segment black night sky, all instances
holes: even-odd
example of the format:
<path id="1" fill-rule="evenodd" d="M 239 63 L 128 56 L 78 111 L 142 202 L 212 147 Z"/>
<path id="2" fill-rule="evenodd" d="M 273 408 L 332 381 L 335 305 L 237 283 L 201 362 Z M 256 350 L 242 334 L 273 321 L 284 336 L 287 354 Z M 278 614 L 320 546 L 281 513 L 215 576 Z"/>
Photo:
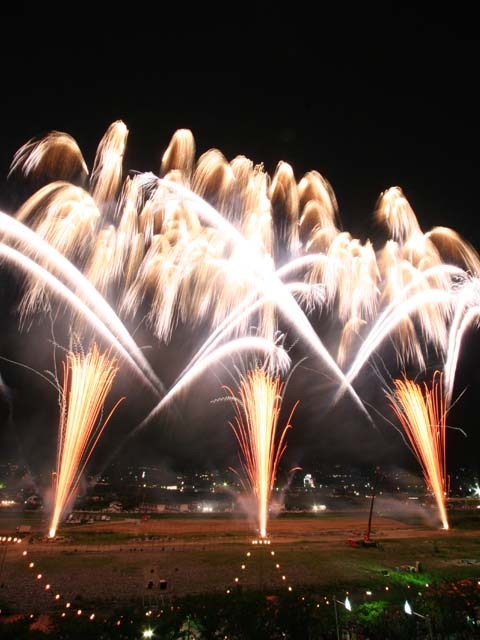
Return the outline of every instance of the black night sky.
<path id="1" fill-rule="evenodd" d="M 291 163 L 297 179 L 310 170 L 318 170 L 330 182 L 338 199 L 341 227 L 363 241 L 382 238 L 372 214 L 381 191 L 400 185 L 425 231 L 434 226 L 449 226 L 480 250 L 480 226 L 478 222 L 479 127 L 478 70 L 479 50 L 474 15 L 454 16 L 382 5 L 382 15 L 327 11 L 318 18 L 297 15 L 274 31 L 271 22 L 247 21 L 244 31 L 232 33 L 232 25 L 212 21 L 209 29 L 197 25 L 195 36 L 182 24 L 182 18 L 157 20 L 147 14 L 117 13 L 115 22 L 100 24 L 91 6 L 70 17 L 19 3 L 16 9 L 2 9 L 2 94 L 0 102 L 0 209 L 13 214 L 22 197 L 21 189 L 7 177 L 14 152 L 27 141 L 56 129 L 74 136 L 91 170 L 99 141 L 112 121 L 123 120 L 129 129 L 124 169 L 158 173 L 163 152 L 177 128 L 190 128 L 196 141 L 197 157 L 212 147 L 220 150 L 228 160 L 243 154 L 272 175 L 279 161 Z M 333 461 L 411 466 L 413 459 L 396 431 L 376 414 L 377 431 L 369 425 L 347 404 L 327 413 L 320 376 L 304 373 L 293 376 L 286 403 L 301 400 L 286 451 L 288 464 L 299 466 Z M 200 382 L 177 407 L 175 413 L 124 445 L 123 454 L 173 466 L 233 463 L 237 449 L 225 417 L 225 406 L 209 402 L 221 394 L 220 372 Z M 18 451 L 32 467 L 55 458 L 58 406 L 55 392 L 32 371 L 0 360 L 0 372 L 9 391 L 10 403 L 2 402 L 1 446 L 5 452 Z M 452 430 L 446 457 L 454 464 L 477 464 L 479 437 L 476 396 L 480 383 L 478 339 L 474 332 L 463 345 L 450 424 L 465 431 L 467 438 Z M 14 274 L 2 274 L 0 355 L 41 371 L 52 369 L 50 325 L 47 319 L 20 333 L 14 311 L 17 294 Z M 127 397 L 95 454 L 105 461 L 152 407 L 151 398 L 142 403 L 141 392 L 124 379 L 117 390 Z M 166 352 L 150 342 L 150 354 L 162 379 L 167 380 L 180 368 L 201 337 L 184 332 Z M 373 371 L 366 371 L 361 390 L 374 405 L 381 392 Z"/>

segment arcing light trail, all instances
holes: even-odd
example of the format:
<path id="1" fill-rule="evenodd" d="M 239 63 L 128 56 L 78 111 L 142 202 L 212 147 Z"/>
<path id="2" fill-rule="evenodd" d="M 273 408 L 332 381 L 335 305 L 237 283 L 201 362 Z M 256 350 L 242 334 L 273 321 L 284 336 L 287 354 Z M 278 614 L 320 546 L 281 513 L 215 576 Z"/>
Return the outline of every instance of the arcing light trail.
<path id="1" fill-rule="evenodd" d="M 185 316 L 202 318 L 211 305 L 216 324 L 232 302 L 234 308 L 245 295 L 236 288 L 234 280 L 239 273 L 245 286 L 273 302 L 271 312 L 262 311 L 262 325 L 274 327 L 273 308 L 277 307 L 289 324 L 293 326 L 363 410 L 364 406 L 302 311 L 276 276 L 271 256 L 276 241 L 271 224 L 279 225 L 279 236 L 295 261 L 300 250 L 319 256 L 312 263 L 311 283 L 322 281 L 326 294 L 326 307 L 338 302 L 338 319 L 344 326 L 339 346 L 339 361 L 345 361 L 354 337 L 376 313 L 378 292 L 384 297 L 404 286 L 405 268 L 412 260 L 412 268 L 441 260 L 433 241 L 445 245 L 471 268 L 478 267 L 478 259 L 459 238 L 437 229 L 423 235 L 414 214 L 399 188 L 388 189 L 382 196 L 377 217 L 388 226 L 394 237 L 376 257 L 370 242 L 363 245 L 335 227 L 336 203 L 331 186 L 317 172 L 309 172 L 296 186 L 291 168 L 280 162 L 268 191 L 266 175 L 242 156 L 228 164 L 219 152 L 206 152 L 194 168 L 194 142 L 190 132 L 182 130 L 176 133 L 162 159 L 162 179 L 150 174 L 141 174 L 126 181 L 114 215 L 120 222 L 117 230 L 111 226 L 98 230 L 107 193 L 112 197 L 119 185 L 120 167 L 128 131 L 119 120 L 111 125 L 100 145 L 91 182 L 92 199 L 86 221 L 107 244 L 99 247 L 99 268 L 85 267 L 88 273 L 109 281 L 124 263 L 140 264 L 137 281 L 124 289 L 124 309 L 134 311 L 154 278 L 161 286 L 147 315 L 160 338 L 171 335 L 173 319 Z M 78 213 L 78 201 L 86 202 L 89 196 L 76 192 L 72 196 L 66 187 L 52 187 L 47 197 L 38 195 L 22 208 L 21 215 L 34 219 L 38 208 L 42 214 L 36 224 L 39 232 L 63 246 L 64 217 L 74 227 L 86 224 Z M 32 173 L 41 164 L 49 166 L 48 137 L 36 146 L 29 142 L 16 158 L 14 169 Z M 227 278 L 227 285 L 213 295 L 206 274 L 215 262 L 214 270 Z M 186 277 L 201 285 L 192 306 L 181 291 Z M 70 163 L 78 169 L 85 166 L 79 150 L 69 143 L 68 147 Z M 153 251 L 138 257 L 132 243 L 142 239 Z M 242 212 L 241 233 L 232 224 L 232 211 L 235 207 Z M 434 316 L 420 310 L 423 331 L 428 331 Z M 197 215 L 219 235 L 206 234 L 197 219 Z M 232 262 L 238 265 L 232 281 L 227 274 L 226 264 Z M 287 216 L 279 222 L 275 209 L 280 201 Z M 75 203 L 71 212 L 65 213 L 65 195 Z M 418 357 L 420 348 L 412 352 L 411 336 L 408 345 L 398 344 Z M 210 194 L 224 214 L 205 200 Z M 111 256 L 107 263 L 101 256 L 106 248 Z M 80 251 L 86 255 L 92 250 L 85 243 Z M 175 310 L 175 301 L 180 296 L 184 302 Z M 52 146 L 59 144 L 59 136 L 52 136 Z M 304 208 L 302 218 L 296 218 L 300 205 Z M 166 240 L 155 246 L 153 237 Z M 162 234 L 154 234 L 161 221 Z M 219 251 L 223 252 L 223 261 L 218 262 Z M 95 265 L 97 258 L 92 257 L 89 265 Z"/>
<path id="2" fill-rule="evenodd" d="M 113 310 L 106 301 L 75 266 L 55 249 L 27 227 L 6 214 L 0 211 L 0 229 L 3 234 L 16 240 L 33 255 L 41 258 L 46 267 L 52 268 L 66 280 L 68 287 L 48 270 L 30 259 L 17 249 L 12 249 L 1 239 L 0 250 L 4 256 L 22 266 L 22 269 L 35 275 L 34 282 L 38 284 L 38 279 L 44 282 L 53 290 L 60 294 L 93 325 L 95 329 L 107 337 L 110 342 L 114 341 L 114 346 L 137 371 L 144 383 L 158 395 L 163 395 L 164 387 L 156 375 L 127 330 Z M 92 312 L 87 304 L 93 308 Z"/>
<path id="3" fill-rule="evenodd" d="M 459 291 L 458 300 L 455 306 L 454 315 L 450 327 L 446 362 L 444 372 L 446 395 L 447 403 L 450 404 L 452 400 L 456 369 L 460 351 L 464 336 L 468 329 L 475 325 L 478 327 L 480 320 L 480 279 L 472 279 L 467 282 L 466 286 Z"/>
<path id="4" fill-rule="evenodd" d="M 245 221 L 245 228 L 249 228 L 250 238 L 246 239 L 228 220 L 196 193 L 172 180 L 150 176 L 152 192 L 149 198 L 151 205 L 166 211 L 178 208 L 180 200 L 194 208 L 201 218 L 218 230 L 228 242 L 233 242 L 237 257 L 241 252 L 251 277 L 247 286 L 268 292 L 268 296 L 281 312 L 319 356 L 327 368 L 331 370 L 336 378 L 342 381 L 362 412 L 369 418 L 368 413 L 353 388 L 345 380 L 341 370 L 307 320 L 304 313 L 268 266 L 269 262 L 261 251 L 271 243 L 270 215 L 262 216 L 267 223 L 263 223 L 262 232 L 258 234 L 258 225 Z M 100 145 L 95 164 L 95 179 L 92 191 L 94 201 L 96 192 L 112 192 L 114 184 L 118 183 L 119 163 L 122 158 L 127 132 L 125 125 L 120 121 L 111 125 Z M 35 211 L 45 204 L 47 208 L 42 214 L 37 224 L 39 232 L 57 242 L 63 227 L 59 227 L 58 210 L 64 210 L 62 190 L 31 198 L 18 214 L 25 218 L 33 218 Z M 42 163 L 47 164 L 49 149 L 47 141 L 36 145 L 31 142 L 18 152 L 12 170 L 30 170 Z M 246 165 L 251 174 L 245 199 L 249 198 L 260 208 L 254 210 L 257 223 L 262 206 L 268 214 L 269 202 L 265 190 L 266 176 L 258 171 L 254 172 Z M 165 300 L 177 296 L 172 286 L 174 274 L 182 273 L 182 269 L 175 268 L 167 287 L 161 291 L 162 312 L 152 309 L 149 315 L 156 327 L 164 327 L 160 335 L 169 335 L 171 320 L 166 318 L 166 311 L 171 315 L 172 305 L 165 304 Z M 230 184 L 235 177 L 232 168 L 223 165 L 217 153 L 203 156 L 197 186 L 208 182 L 208 172 L 224 173 L 226 184 Z M 175 160 L 182 166 L 190 166 L 188 159 L 179 157 L 173 142 L 163 159 L 163 166 L 170 164 Z M 328 192 L 322 179 L 316 177 L 315 187 L 305 179 L 302 189 L 306 192 L 316 189 L 325 198 Z M 274 180 L 275 184 L 291 180 L 291 170 L 284 162 Z M 102 262 L 109 274 L 121 260 L 111 260 L 109 264 Z M 180 145 L 191 154 L 192 145 L 186 143 L 184 134 L 175 138 L 184 140 Z M 227 297 L 227 290 L 223 289 L 221 296 L 217 296 L 215 314 L 221 306 L 220 300 Z M 262 315 L 264 323 L 273 327 L 275 322 L 272 316 L 269 321 L 264 311 Z M 183 236 L 188 229 L 189 222 L 182 233 L 176 236 L 177 242 L 182 243 Z M 133 209 L 132 203 L 126 200 L 124 214 Z M 110 158 L 108 166 L 102 167 L 101 157 Z M 260 252 L 251 240 L 252 234 L 260 246 Z M 100 217 L 96 214 L 90 220 L 92 226 Z M 85 166 L 78 157 L 74 166 Z M 294 225 L 286 229 L 285 234 L 293 233 Z M 58 144 L 58 136 L 52 136 L 52 143 Z M 139 182 L 146 185 L 148 180 L 144 176 Z M 101 181 L 109 187 L 99 188 Z M 192 240 L 188 233 L 186 240 L 190 244 Z M 111 153 L 106 152 L 110 143 L 112 147 Z M 99 207 L 106 200 L 102 195 Z M 331 203 L 323 210 L 333 209 Z M 140 294 L 143 290 L 144 285 L 137 288 Z M 145 274 L 144 281 L 148 282 L 150 278 Z M 176 200 L 172 200 L 172 193 L 176 194 Z M 75 152 L 69 144 L 69 152 Z M 75 211 L 79 206 L 75 200 Z M 104 271 L 96 268 L 95 273 Z M 73 216 L 73 224 L 78 216 Z M 248 263 L 253 262 L 253 270 Z M 36 159 L 30 162 L 31 155 Z"/>
<path id="5" fill-rule="evenodd" d="M 124 349 L 118 340 L 91 310 L 74 293 L 59 280 L 48 271 L 22 253 L 5 245 L 0 242 L 0 254 L 11 263 L 16 264 L 21 270 L 34 276 L 37 280 L 45 283 L 51 291 L 68 303 L 71 307 L 81 314 L 82 318 L 93 328 L 97 335 L 101 335 L 124 359 L 133 369 L 144 383 L 147 386 L 158 396 L 159 392 L 158 386 L 153 386 L 138 367 L 137 363 L 133 359 L 130 353 Z"/>
<path id="6" fill-rule="evenodd" d="M 344 374 L 313 329 L 311 324 L 286 287 L 271 269 L 265 269 L 264 264 L 252 249 L 247 240 L 211 206 L 201 198 L 189 190 L 177 184 L 163 180 L 159 181 L 181 195 L 184 199 L 192 201 L 198 209 L 201 216 L 225 233 L 231 239 L 245 249 L 245 253 L 252 259 L 254 266 L 254 280 L 260 291 L 265 292 L 265 296 L 271 299 L 286 319 L 291 322 L 306 343 L 310 345 L 321 360 L 333 373 L 338 380 L 343 383 L 353 398 L 361 412 L 371 421 L 371 417 L 356 392 L 346 378 Z"/>
<path id="7" fill-rule="evenodd" d="M 257 521 L 260 538 L 267 537 L 267 524 L 271 493 L 273 489 L 279 462 L 286 448 L 285 439 L 286 432 L 291 426 L 290 422 L 297 404 L 295 404 L 284 428 L 277 434 L 279 414 L 281 408 L 284 385 L 278 377 L 274 377 L 262 368 L 256 368 L 240 378 L 238 397 L 229 386 L 223 387 L 229 392 L 236 409 L 235 419 L 230 424 L 238 441 L 242 458 L 242 463 L 250 489 L 256 504 Z"/>
<path id="8" fill-rule="evenodd" d="M 356 354 L 346 374 L 346 378 L 352 383 L 358 375 L 375 350 L 388 338 L 392 335 L 393 331 L 408 318 L 424 308 L 429 309 L 433 307 L 437 308 L 439 312 L 434 317 L 437 324 L 430 328 L 430 334 L 437 336 L 436 343 L 445 353 L 447 342 L 445 331 L 448 318 L 459 308 L 459 300 L 465 295 L 461 293 L 470 289 L 469 280 L 464 270 L 451 265 L 438 265 L 416 274 L 414 279 L 401 290 L 396 298 L 391 301 L 379 315 Z M 431 277 L 438 278 L 444 278 L 449 275 L 449 285 L 444 288 L 425 287 Z M 410 351 L 417 350 L 417 361 L 422 357 L 415 344 L 411 346 Z M 404 365 L 404 352 L 399 354 L 400 365 Z M 344 388 L 340 387 L 337 393 L 337 400 L 344 392 Z M 452 370 L 451 380 L 453 380 L 454 370 Z M 472 296 L 468 296 L 469 300 L 473 300 Z M 443 335 L 443 341 L 438 337 Z"/>
<path id="9" fill-rule="evenodd" d="M 413 322 L 409 321 L 408 334 L 405 329 L 405 318 L 414 314 L 419 321 L 421 333 L 438 348 L 445 349 L 447 325 L 447 320 L 458 297 L 455 292 L 457 278 L 465 279 L 466 273 L 463 269 L 440 263 L 440 256 L 432 241 L 433 236 L 439 241 L 447 238 L 447 248 L 465 261 L 467 267 L 478 273 L 479 269 L 478 259 L 461 237 L 448 235 L 442 228 L 423 235 L 412 221 L 413 212 L 408 208 L 407 222 L 402 221 L 398 211 L 406 208 L 405 200 L 398 189 L 391 189 L 382 196 L 389 203 L 390 211 L 395 211 L 394 234 L 404 239 L 402 248 L 390 241 L 381 255 L 387 274 L 392 273 L 397 279 L 397 272 L 405 271 L 395 287 L 393 278 L 389 275 L 385 282 L 385 293 L 391 297 L 391 302 L 367 334 L 365 342 L 355 356 L 345 377 L 338 368 L 316 334 L 312 338 L 312 327 L 302 310 L 299 315 L 290 298 L 284 306 L 285 288 L 277 289 L 278 283 L 273 272 L 260 262 L 259 280 L 264 279 L 259 287 L 273 293 L 273 302 L 321 357 L 327 366 L 331 363 L 340 383 L 340 390 L 336 397 L 336 401 L 351 384 L 363 365 L 380 343 L 401 327 L 400 337 L 397 341 L 399 359 L 403 362 L 410 358 L 417 361 L 420 367 L 424 367 L 421 342 L 414 334 Z M 333 277 L 333 265 L 342 266 L 342 253 L 319 256 L 326 279 L 324 286 L 327 293 L 327 304 L 341 289 L 338 281 Z M 186 199 L 193 199 L 201 214 L 211 224 L 216 224 L 219 217 L 221 229 L 233 234 L 221 216 L 199 197 L 181 186 L 167 183 L 169 188 L 173 188 Z M 384 258 L 393 252 L 397 254 L 398 265 Z M 410 265 L 406 258 L 410 254 L 415 255 L 415 262 Z M 357 318 L 352 328 L 359 327 L 365 322 Z M 349 296 L 343 291 L 341 300 L 346 304 Z M 367 297 L 366 308 L 373 308 Z M 404 299 L 409 291 L 413 292 L 409 299 Z M 348 318 L 348 306 L 342 313 Z M 403 280 L 408 272 L 409 282 Z M 234 239 L 237 243 L 238 235 L 235 231 Z M 357 394 L 352 390 L 354 397 L 359 401 Z M 341 358 L 345 360 L 345 353 L 340 353 Z M 247 242 L 242 236 L 240 243 Z M 416 281 L 416 288 L 411 282 Z M 429 265 L 435 265 L 425 269 Z"/>
<path id="10" fill-rule="evenodd" d="M 447 411 L 441 371 L 434 373 L 431 389 L 406 378 L 394 380 L 394 390 L 386 392 L 388 399 L 402 426 L 414 453 L 422 468 L 427 486 L 434 496 L 443 528 L 449 529 L 446 507 L 446 419 Z"/>
<path id="11" fill-rule="evenodd" d="M 187 371 L 186 370 L 163 398 L 129 435 L 133 436 L 151 422 L 154 417 L 171 403 L 173 399 L 188 388 L 200 376 L 227 357 L 233 357 L 245 352 L 252 353 L 261 353 L 265 362 L 269 369 L 280 372 L 286 372 L 291 364 L 290 358 L 283 348 L 277 346 L 270 341 L 260 337 L 249 337 L 245 338 L 238 338 L 218 347 L 213 351 L 199 358 Z"/>
<path id="12" fill-rule="evenodd" d="M 251 318 L 260 309 L 268 303 L 269 298 L 265 297 L 257 298 L 257 292 L 254 291 L 246 296 L 229 315 L 222 320 L 196 353 L 190 361 L 187 368 L 180 374 L 180 378 L 201 358 L 213 350 L 224 339 L 234 333 L 237 326 L 242 325 L 246 318 Z M 320 285 L 304 283 L 304 282 L 290 282 L 285 285 L 292 295 L 296 295 L 307 301 L 307 307 L 321 306 L 325 300 L 324 288 Z M 286 273 L 299 267 L 299 265 L 305 265 L 319 258 L 311 256 L 297 261 L 295 265 L 289 264 L 282 269 L 276 274 L 280 277 Z"/>
<path id="13" fill-rule="evenodd" d="M 445 366 L 445 386 L 447 403 L 450 404 L 452 400 L 455 376 L 460 350 L 465 333 L 474 324 L 479 325 L 480 319 L 480 305 L 475 305 L 464 312 L 460 320 L 453 325 L 450 334 L 449 347 L 447 360 Z"/>
<path id="14" fill-rule="evenodd" d="M 343 325 L 337 360 L 345 363 L 352 341 L 377 314 L 378 305 L 396 297 L 410 280 L 409 270 L 424 270 L 426 266 L 441 263 L 440 250 L 451 253 L 474 274 L 480 273 L 478 256 L 462 239 L 448 229 L 436 228 L 423 235 L 412 209 L 398 187 L 383 192 L 377 212 L 378 220 L 387 226 L 393 237 L 377 255 L 368 241 L 364 245 L 336 227 L 337 203 L 329 183 L 318 172 L 309 172 L 296 184 L 291 167 L 280 162 L 270 184 L 264 171 L 240 155 L 229 164 L 216 149 L 204 154 L 195 166 L 193 137 L 188 130 L 176 131 L 162 159 L 161 179 L 152 174 L 139 174 L 125 181 L 113 215 L 118 227 L 103 219 L 107 199 L 114 202 L 120 183 L 121 167 L 128 131 L 122 121 L 113 122 L 100 143 L 91 180 L 92 197 L 78 189 L 73 194 L 66 185 L 50 185 L 44 195 L 37 194 L 18 213 L 35 222 L 37 232 L 65 248 L 65 228 L 74 227 L 70 237 L 80 237 L 75 228 L 91 227 L 90 234 L 83 233 L 80 254 L 88 258 L 82 269 L 97 280 L 118 280 L 121 267 L 138 264 L 136 281 L 130 285 L 130 274 L 123 286 L 123 302 L 119 307 L 134 312 L 150 287 L 154 287 L 153 301 L 147 315 L 159 338 L 170 336 L 174 323 L 181 317 L 193 323 L 211 311 L 214 328 L 252 289 L 273 302 L 271 312 L 262 311 L 262 325 L 275 327 L 275 319 L 266 320 L 276 306 L 354 398 L 355 394 L 302 311 L 282 285 L 278 275 L 285 266 L 272 264 L 281 252 L 273 248 L 283 242 L 287 248 L 284 255 L 296 262 L 300 252 L 319 257 L 312 260 L 307 282 L 321 284 L 325 291 L 325 309 L 337 304 L 338 321 Z M 36 144 L 29 143 L 17 153 L 12 169 L 29 175 L 46 166 L 51 174 L 56 161 L 60 180 L 65 177 L 65 165 L 71 165 L 86 178 L 85 163 L 78 148 L 69 138 L 65 142 L 57 133 Z M 435 341 L 442 318 L 433 326 L 435 313 L 426 308 L 417 310 L 422 332 Z M 400 337 L 398 347 L 417 359 L 421 353 L 420 342 L 413 346 L 413 327 L 406 345 Z M 58 144 L 69 150 L 58 164 Z M 79 202 L 90 212 L 79 216 Z M 92 232 L 102 243 L 92 243 Z M 434 283 L 435 288 L 444 289 L 446 284 Z M 137 253 L 143 240 L 145 253 Z M 216 287 L 222 278 L 227 282 L 220 288 Z M 283 210 L 286 216 L 280 219 L 278 210 Z M 201 226 L 201 219 L 211 228 Z"/>
<path id="15" fill-rule="evenodd" d="M 125 440 L 121 442 L 110 458 L 115 459 L 118 453 L 125 445 L 128 440 L 134 437 L 142 430 L 151 423 L 154 418 L 171 404 L 173 400 L 188 389 L 196 380 L 228 357 L 233 358 L 246 353 L 250 354 L 255 353 L 262 355 L 266 370 L 280 374 L 286 373 L 290 367 L 291 361 L 286 351 L 281 347 L 262 337 L 247 337 L 234 339 L 216 348 L 195 361 L 181 375 L 162 399 L 149 413 L 143 420 L 130 431 Z"/>
<path id="16" fill-rule="evenodd" d="M 331 371 L 336 379 L 342 382 L 368 420 L 370 416 L 352 386 L 346 381 L 343 373 L 284 284 L 275 276 L 271 259 L 262 252 L 271 242 L 270 216 L 263 216 L 267 221 L 261 234 L 257 233 L 258 224 L 245 222 L 245 227 L 249 229 L 250 237 L 246 238 L 224 217 L 198 194 L 172 180 L 151 177 L 148 202 L 158 210 L 167 212 L 190 208 L 186 222 L 175 227 L 175 243 L 173 247 L 168 243 L 167 254 L 145 254 L 145 269 L 139 268 L 140 279 L 125 291 L 125 300 L 131 299 L 126 308 L 132 308 L 136 300 L 143 299 L 145 284 L 151 282 L 154 275 L 157 282 L 163 282 L 165 277 L 156 275 L 159 265 L 168 277 L 168 282 L 157 295 L 162 308 L 156 303 L 147 314 L 160 337 L 170 336 L 172 319 L 183 312 L 174 311 L 172 301 L 178 297 L 177 290 L 185 278 L 191 274 L 193 265 L 183 265 L 184 258 L 177 247 L 185 247 L 184 255 L 192 254 L 187 248 L 195 238 L 191 232 L 199 228 L 193 220 L 197 215 L 220 233 L 217 244 L 222 237 L 221 247 L 226 242 L 233 244 L 235 256 L 240 258 L 248 276 L 248 286 L 266 294 L 265 299 L 273 301 L 270 314 L 262 310 L 262 324 L 273 328 L 276 324 L 273 315 L 275 306 L 320 358 L 325 367 Z M 45 188 L 38 194 L 34 194 L 18 213 L 22 218 L 36 220 L 36 230 L 55 244 L 66 246 L 62 238 L 66 218 L 74 225 L 78 219 L 78 189 L 72 196 L 66 185 L 53 185 L 51 189 Z M 100 260 L 101 268 L 85 267 L 98 279 L 98 273 L 105 273 L 106 282 L 119 271 L 119 265 L 128 260 L 127 255 L 128 237 L 125 245 L 123 232 L 117 233 L 111 226 L 106 229 L 114 244 L 106 240 L 111 261 Z M 122 155 L 118 150 L 122 145 L 119 141 L 126 138 L 126 129 L 122 123 L 114 123 L 101 143 L 102 153 L 106 158 L 105 149 L 112 142 L 113 174 L 118 175 L 118 163 Z M 261 207 L 269 207 L 265 191 L 266 176 L 258 171 L 253 179 L 248 198 L 254 193 L 253 201 Z M 228 287 L 224 287 L 215 297 L 214 317 L 224 305 L 223 299 L 235 299 L 231 292 L 227 295 Z M 221 170 L 231 174 L 228 179 L 233 179 L 232 170 L 218 163 L 212 166 L 210 157 L 204 165 L 203 181 L 209 171 Z M 127 224 L 126 220 L 135 209 L 134 202 L 125 197 L 120 225 Z M 284 163 L 274 182 L 288 181 L 290 171 Z M 304 191 L 320 189 L 321 179 L 305 181 Z M 117 179 L 109 177 L 109 167 L 104 167 L 102 181 L 111 186 Z M 29 153 L 20 153 L 17 170 L 28 163 Z M 96 213 L 87 216 L 91 226 L 96 225 L 101 218 Z M 48 155 L 48 144 L 40 149 L 43 159 Z M 30 146 L 28 152 L 36 154 L 39 148 Z M 204 300 L 199 300 L 199 315 L 201 307 L 207 307 Z M 121 249 L 118 255 L 116 237 L 120 241 Z M 74 203 L 73 212 L 68 206 L 72 198 Z M 81 253 L 88 252 L 88 247 L 82 245 Z M 148 182 L 144 178 L 136 181 L 144 185 Z M 96 256 L 91 256 L 90 265 L 95 264 Z M 101 256 L 106 247 L 98 245 Z M 102 173 L 98 162 L 96 176 Z M 294 225 L 284 233 L 293 233 Z M 98 182 L 92 190 L 94 199 Z M 179 266 L 174 261 L 181 260 Z"/>
<path id="17" fill-rule="evenodd" d="M 64 375 L 58 445 L 54 492 L 54 505 L 49 534 L 53 538 L 64 510 L 73 498 L 85 466 L 110 418 L 121 400 L 119 400 L 104 421 L 99 424 L 99 418 L 107 396 L 112 386 L 117 370 L 116 361 L 108 352 L 101 353 L 95 343 L 86 355 L 70 351 L 64 363 Z"/>

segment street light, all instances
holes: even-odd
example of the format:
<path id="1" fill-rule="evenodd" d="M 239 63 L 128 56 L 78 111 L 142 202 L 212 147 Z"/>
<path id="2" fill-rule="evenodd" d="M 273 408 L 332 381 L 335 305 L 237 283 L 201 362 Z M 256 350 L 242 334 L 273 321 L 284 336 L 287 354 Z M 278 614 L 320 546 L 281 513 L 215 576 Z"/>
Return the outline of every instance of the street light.
<path id="1" fill-rule="evenodd" d="M 409 604 L 408 600 L 406 600 L 404 606 L 404 610 L 406 614 L 410 615 L 414 615 L 426 621 L 428 627 L 428 631 L 430 640 L 433 640 L 433 633 L 432 629 L 430 616 L 426 615 L 423 615 L 417 612 L 412 609 L 410 604 Z"/>
<path id="2" fill-rule="evenodd" d="M 344 602 L 337 600 L 335 596 L 333 598 L 335 618 L 337 640 L 340 640 L 340 633 L 338 616 L 337 603 L 345 607 L 348 611 L 352 611 L 352 607 L 349 599 L 347 595 Z"/>

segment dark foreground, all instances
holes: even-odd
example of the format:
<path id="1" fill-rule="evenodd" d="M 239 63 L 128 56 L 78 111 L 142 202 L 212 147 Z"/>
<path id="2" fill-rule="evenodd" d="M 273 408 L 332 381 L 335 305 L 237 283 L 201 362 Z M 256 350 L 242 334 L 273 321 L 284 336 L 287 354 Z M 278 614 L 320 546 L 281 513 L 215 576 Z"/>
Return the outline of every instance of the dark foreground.
<path id="1" fill-rule="evenodd" d="M 153 638 L 263 638 L 399 639 L 422 638 L 480 638 L 480 516 L 476 511 L 451 514 L 452 528 L 446 532 L 419 520 L 402 518 L 395 513 L 375 515 L 371 546 L 354 548 L 347 540 L 362 540 L 366 519 L 365 512 L 286 516 L 271 521 L 268 541 L 255 541 L 249 522 L 232 516 L 131 518 L 66 527 L 57 533 L 62 537 L 54 543 L 43 540 L 41 519 L 21 542 L 1 545 L 0 568 L 1 638 L 141 638 L 144 631 L 154 630 Z M 403 608 L 407 599 L 414 613 L 408 616 Z M 347 594 L 353 609 L 349 612 L 344 604 Z M 6 528 L 12 526 L 3 520 L 2 534 Z"/>

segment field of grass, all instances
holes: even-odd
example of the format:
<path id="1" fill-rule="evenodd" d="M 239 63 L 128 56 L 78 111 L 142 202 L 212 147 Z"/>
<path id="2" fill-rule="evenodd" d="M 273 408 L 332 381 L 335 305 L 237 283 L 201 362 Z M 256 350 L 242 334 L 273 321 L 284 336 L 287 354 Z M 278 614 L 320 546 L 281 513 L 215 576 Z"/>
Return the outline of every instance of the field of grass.
<path id="1" fill-rule="evenodd" d="M 362 536 L 369 515 L 363 512 L 323 513 L 320 517 L 309 514 L 283 515 L 271 521 L 269 544 L 255 544 L 251 525 L 245 518 L 177 515 L 163 515 L 144 520 L 139 517 L 120 518 L 83 525 L 61 526 L 61 541 L 52 543 L 41 540 L 47 528 L 42 514 L 22 514 L 22 523 L 32 525 L 32 535 L 20 544 L 0 547 L 1 601 L 13 610 L 48 609 L 54 590 L 64 599 L 92 607 L 125 604 L 145 600 L 205 593 L 224 593 L 231 589 L 274 591 L 285 589 L 338 593 L 348 590 L 353 593 L 423 590 L 446 580 L 480 578 L 480 514 L 476 512 L 451 512 L 451 529 L 447 531 L 425 525 L 415 519 L 375 516 L 372 536 L 379 546 L 370 548 L 353 548 L 346 543 L 348 538 Z M 0 534 L 15 531 L 14 517 L 3 516 L 0 520 Z"/>

